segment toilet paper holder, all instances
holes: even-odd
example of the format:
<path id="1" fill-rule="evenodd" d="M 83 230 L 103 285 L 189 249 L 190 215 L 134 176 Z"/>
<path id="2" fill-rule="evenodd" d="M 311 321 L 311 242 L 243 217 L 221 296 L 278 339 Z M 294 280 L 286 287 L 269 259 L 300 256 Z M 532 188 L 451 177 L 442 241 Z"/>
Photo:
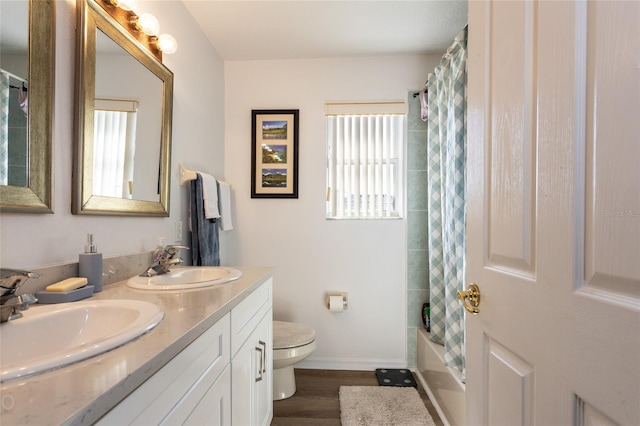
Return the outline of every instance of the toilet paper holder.
<path id="1" fill-rule="evenodd" d="M 346 292 L 329 292 L 326 294 L 325 303 L 327 309 L 331 310 L 331 299 L 336 297 L 340 297 L 342 300 L 342 310 L 347 310 L 348 308 L 348 293 Z"/>

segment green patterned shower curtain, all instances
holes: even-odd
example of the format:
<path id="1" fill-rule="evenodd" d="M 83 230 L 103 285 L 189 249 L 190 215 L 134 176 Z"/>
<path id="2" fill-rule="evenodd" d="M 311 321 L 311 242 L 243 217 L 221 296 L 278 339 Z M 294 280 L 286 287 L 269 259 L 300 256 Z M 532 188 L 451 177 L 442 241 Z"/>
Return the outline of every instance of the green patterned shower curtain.
<path id="1" fill-rule="evenodd" d="M 464 310 L 456 295 L 457 291 L 463 289 L 465 260 L 466 178 L 466 65 L 467 54 L 465 30 L 463 39 L 455 41 L 427 81 L 428 96 L 427 141 L 428 165 L 429 263 L 431 332 L 431 340 L 445 346 L 444 357 L 445 365 L 464 372 Z"/>

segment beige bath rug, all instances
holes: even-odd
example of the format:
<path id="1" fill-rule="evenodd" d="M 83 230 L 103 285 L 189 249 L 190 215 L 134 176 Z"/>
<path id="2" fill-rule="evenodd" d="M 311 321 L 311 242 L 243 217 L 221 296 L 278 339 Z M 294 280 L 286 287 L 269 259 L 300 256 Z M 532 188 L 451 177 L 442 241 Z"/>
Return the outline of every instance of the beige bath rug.
<path id="1" fill-rule="evenodd" d="M 341 422 L 343 426 L 434 426 L 435 424 L 416 389 L 412 387 L 365 386 L 341 386 L 339 391 Z"/>

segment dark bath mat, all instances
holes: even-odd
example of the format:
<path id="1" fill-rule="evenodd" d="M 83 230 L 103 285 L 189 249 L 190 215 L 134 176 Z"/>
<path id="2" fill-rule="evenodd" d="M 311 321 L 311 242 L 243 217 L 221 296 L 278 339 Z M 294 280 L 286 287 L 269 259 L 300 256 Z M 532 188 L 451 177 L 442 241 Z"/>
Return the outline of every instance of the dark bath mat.
<path id="1" fill-rule="evenodd" d="M 417 384 L 413 376 L 411 371 L 408 369 L 376 369 L 376 376 L 381 387 L 382 386 L 413 387 L 417 387 Z"/>

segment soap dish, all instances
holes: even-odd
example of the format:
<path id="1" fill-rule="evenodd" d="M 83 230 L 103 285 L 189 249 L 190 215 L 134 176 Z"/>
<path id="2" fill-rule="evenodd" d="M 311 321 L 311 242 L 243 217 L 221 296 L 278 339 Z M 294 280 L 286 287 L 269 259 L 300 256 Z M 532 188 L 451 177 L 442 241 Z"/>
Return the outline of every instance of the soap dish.
<path id="1" fill-rule="evenodd" d="M 38 299 L 38 303 L 45 304 L 50 304 L 72 302 L 91 297 L 94 292 L 94 286 L 90 285 L 86 285 L 86 286 L 66 292 L 50 292 L 44 291 L 36 292 L 35 296 Z"/>

